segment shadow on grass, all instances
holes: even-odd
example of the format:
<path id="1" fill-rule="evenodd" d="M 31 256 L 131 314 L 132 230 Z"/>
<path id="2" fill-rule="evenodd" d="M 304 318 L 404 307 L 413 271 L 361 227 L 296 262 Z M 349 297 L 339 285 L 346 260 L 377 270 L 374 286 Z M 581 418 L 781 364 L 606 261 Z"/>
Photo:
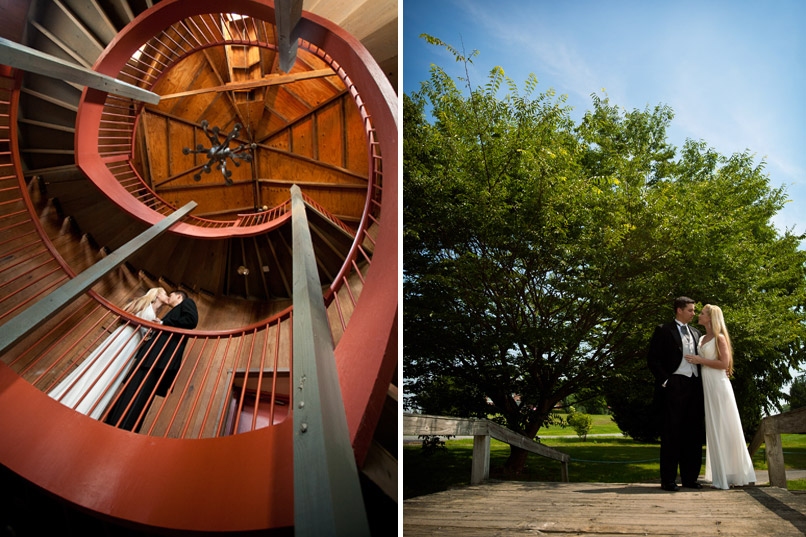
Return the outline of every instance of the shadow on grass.
<path id="1" fill-rule="evenodd" d="M 602 438 L 583 441 L 579 439 L 560 439 L 545 441 L 547 445 L 569 454 L 572 460 L 569 466 L 569 479 L 573 482 L 635 483 L 657 481 L 659 446 L 655 444 L 639 444 L 628 438 Z M 469 484 L 472 464 L 472 441 L 446 442 L 446 447 L 429 456 L 424 456 L 419 445 L 404 445 L 404 484 L 403 489 L 404 499 Z M 498 480 L 556 482 L 561 481 L 561 463 L 530 453 L 522 471 L 517 473 L 508 472 L 505 467 L 510 451 L 506 444 L 493 442 L 491 446 L 490 467 L 490 478 Z"/>
<path id="2" fill-rule="evenodd" d="M 572 459 L 569 465 L 569 478 L 571 482 L 636 483 L 659 483 L 659 444 L 644 444 L 625 437 L 590 438 L 586 441 L 576 438 L 559 438 L 543 437 L 543 441 L 546 445 L 569 454 Z M 458 439 L 446 442 L 446 447 L 429 456 L 423 455 L 419 444 L 404 446 L 403 460 L 404 476 L 403 493 L 404 499 L 446 490 L 460 486 L 469 485 L 472 465 L 472 439 Z M 516 474 L 505 471 L 505 464 L 510 453 L 509 446 L 501 442 L 491 441 L 490 479 L 516 481 L 561 482 L 561 463 L 530 454 L 522 471 Z M 786 469 L 806 468 L 806 435 L 782 435 Z M 767 470 L 763 448 L 752 457 L 755 469 Z M 806 480 L 790 481 L 789 490 L 806 489 Z"/>

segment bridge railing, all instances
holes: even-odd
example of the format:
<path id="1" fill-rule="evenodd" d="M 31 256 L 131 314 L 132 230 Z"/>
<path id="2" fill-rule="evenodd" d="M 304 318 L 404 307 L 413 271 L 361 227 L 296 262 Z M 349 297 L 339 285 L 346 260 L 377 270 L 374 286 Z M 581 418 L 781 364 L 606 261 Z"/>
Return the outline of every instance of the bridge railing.
<path id="1" fill-rule="evenodd" d="M 806 433 L 806 407 L 788 412 L 763 418 L 760 426 L 750 443 L 749 450 L 751 457 L 760 448 L 761 444 L 765 444 L 765 450 L 768 467 L 770 485 L 776 487 L 787 488 L 787 482 L 780 434 L 801 434 Z"/>
<path id="2" fill-rule="evenodd" d="M 443 436 L 450 435 L 473 436 L 474 440 L 472 460 L 471 484 L 477 484 L 489 479 L 490 439 L 492 438 L 550 459 L 559 461 L 562 465 L 561 473 L 563 482 L 568 482 L 568 464 L 570 460 L 570 455 L 544 445 L 500 425 L 485 419 L 462 418 L 404 413 L 403 426 L 405 435 L 426 435 Z"/>

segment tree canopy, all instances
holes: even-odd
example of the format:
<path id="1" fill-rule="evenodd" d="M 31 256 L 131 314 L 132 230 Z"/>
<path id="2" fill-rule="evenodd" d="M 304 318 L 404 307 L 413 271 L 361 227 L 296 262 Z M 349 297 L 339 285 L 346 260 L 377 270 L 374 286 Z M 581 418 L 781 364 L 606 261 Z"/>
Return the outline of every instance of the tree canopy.
<path id="1" fill-rule="evenodd" d="M 771 219 L 787 200 L 785 188 L 775 188 L 749 151 L 724 157 L 700 141 L 687 141 L 680 151 L 666 139 L 673 112 L 667 105 L 629 111 L 610 103 L 606 95 L 592 94 L 592 109 L 575 123 L 563 98 L 549 89 L 541 93 L 532 75 L 521 89 L 496 66 L 483 86 L 473 86 L 468 77 L 454 80 L 434 65 L 420 90 L 404 97 L 404 373 L 410 404 L 431 412 L 453 412 L 466 416 L 494 416 L 513 430 L 533 438 L 558 403 L 570 395 L 584 392 L 594 396 L 614 390 L 627 396 L 620 404 L 647 406 L 645 352 L 655 324 L 672 320 L 672 298 L 683 295 L 722 307 L 734 341 L 735 387 L 746 420 L 757 420 L 762 407 L 775 407 L 791 367 L 804 361 L 801 343 L 804 333 L 804 253 L 797 248 L 802 237 L 776 230 Z M 526 455 L 514 448 L 508 466 L 517 471 Z M 433 45 L 444 46 L 464 63 L 472 60 L 433 37 L 426 37 Z"/>

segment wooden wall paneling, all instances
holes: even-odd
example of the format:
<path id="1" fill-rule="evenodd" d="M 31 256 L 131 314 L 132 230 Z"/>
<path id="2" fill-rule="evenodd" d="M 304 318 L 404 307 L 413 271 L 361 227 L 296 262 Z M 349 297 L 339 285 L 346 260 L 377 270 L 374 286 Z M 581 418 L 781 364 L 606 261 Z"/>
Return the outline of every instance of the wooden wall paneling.
<path id="1" fill-rule="evenodd" d="M 340 101 L 336 101 L 324 109 L 320 110 L 316 116 L 318 149 L 319 147 L 318 160 L 337 166 L 343 167 L 344 141 L 344 123 L 342 119 Z"/>
<path id="2" fill-rule="evenodd" d="M 340 134 L 342 152 L 339 166 L 346 169 L 349 169 L 348 143 L 349 135 L 349 131 L 347 117 L 347 107 L 349 107 L 352 101 L 348 100 L 348 96 L 344 95 L 338 102 L 340 114 L 340 122 L 341 130 Z"/>
<path id="3" fill-rule="evenodd" d="M 193 252 L 192 258 L 192 262 L 188 264 L 185 270 L 183 282 L 197 292 L 202 288 L 213 293 L 217 293 L 216 279 L 215 277 L 220 274 L 220 268 L 216 262 L 216 257 L 225 255 L 225 240 L 214 240 L 192 239 L 191 248 Z"/>
<path id="4" fill-rule="evenodd" d="M 332 69 L 331 66 L 326 63 L 320 58 L 314 54 L 302 49 L 299 49 L 297 57 L 297 62 L 304 66 L 309 70 Z M 332 76 L 321 79 L 321 82 L 333 89 L 340 92 L 344 90 L 345 86 L 342 80 L 336 76 Z"/>
<path id="5" fill-rule="evenodd" d="M 284 130 L 273 136 L 273 137 L 266 141 L 266 145 L 285 151 L 290 151 L 291 145 L 291 139 L 290 141 L 291 134 L 290 130 Z"/>
<path id="6" fill-rule="evenodd" d="M 165 158 L 159 158 L 160 148 L 157 146 L 162 142 L 164 151 L 164 136 L 165 118 L 145 113 L 140 116 L 145 140 L 145 147 L 149 148 L 146 154 L 146 167 L 150 174 L 149 178 L 152 184 L 157 184 L 161 179 L 166 177 Z"/>
<path id="7" fill-rule="evenodd" d="M 345 119 L 347 127 L 347 163 L 346 168 L 364 176 L 368 173 L 368 149 L 367 140 L 362 121 L 357 107 L 351 98 L 346 102 L 345 109 L 346 114 Z"/>
<path id="8" fill-rule="evenodd" d="M 132 165 L 146 184 L 153 188 L 154 182 L 153 183 L 148 153 L 147 136 L 145 126 L 146 117 L 149 113 L 145 112 L 141 114 L 136 130 Z"/>
<path id="9" fill-rule="evenodd" d="M 255 235 L 250 239 L 254 248 L 256 260 L 255 258 L 257 269 L 257 276 L 261 283 L 264 295 L 266 299 L 271 298 L 271 293 L 267 281 L 268 274 L 270 273 L 270 267 L 267 263 L 268 259 L 267 256 L 261 254 L 261 248 Z M 265 266 L 268 270 L 264 270 Z M 264 257 L 267 258 L 264 262 Z"/>
<path id="10" fill-rule="evenodd" d="M 199 205 L 194 215 L 215 219 L 216 214 L 226 216 L 229 220 L 235 217 L 233 210 L 244 212 L 253 210 L 254 204 L 251 181 L 240 180 L 241 182 L 225 187 L 223 176 L 219 170 L 212 168 L 210 174 L 202 173 L 201 181 L 195 185 L 218 185 L 217 188 L 180 190 L 165 192 L 165 198 L 178 206 L 182 206 L 188 201 L 196 201 Z M 232 177 L 235 179 L 235 172 Z"/>
<path id="11" fill-rule="evenodd" d="M 294 126 L 291 131 L 291 138 L 292 152 L 306 157 L 313 158 L 313 121 L 311 118 Z"/>
<path id="12" fill-rule="evenodd" d="M 147 248 L 136 254 L 129 259 L 130 265 L 139 270 L 144 270 L 153 275 L 158 279 L 164 274 L 164 267 L 167 260 L 178 244 L 180 237 L 174 234 L 167 233 L 154 240 L 153 248 Z"/>
<path id="13" fill-rule="evenodd" d="M 169 121 L 168 126 L 168 139 L 170 140 L 168 149 L 169 163 L 169 176 L 188 170 L 194 167 L 194 154 L 184 155 L 183 148 L 188 148 L 195 149 L 194 140 L 194 127 L 175 121 Z M 180 184 L 177 180 L 169 184 L 174 185 Z M 192 174 L 188 174 L 187 179 L 192 180 Z"/>
<path id="14" fill-rule="evenodd" d="M 310 106 L 306 103 L 297 98 L 294 94 L 287 89 L 288 85 L 277 85 L 278 90 L 273 99 L 273 105 L 275 110 L 290 121 L 293 121 L 302 116 L 306 115 L 310 111 Z"/>
<path id="15" fill-rule="evenodd" d="M 182 238 L 174 249 L 164 259 L 163 266 L 164 268 L 162 273 L 169 279 L 178 285 L 185 284 L 185 271 L 189 263 L 193 257 L 193 241 L 186 238 Z"/>
<path id="16" fill-rule="evenodd" d="M 326 82 L 328 78 L 340 79 L 334 74 L 328 77 L 305 80 L 301 80 L 292 84 L 288 85 L 297 97 L 307 103 L 311 107 L 316 107 L 327 101 L 340 92 L 331 85 Z"/>

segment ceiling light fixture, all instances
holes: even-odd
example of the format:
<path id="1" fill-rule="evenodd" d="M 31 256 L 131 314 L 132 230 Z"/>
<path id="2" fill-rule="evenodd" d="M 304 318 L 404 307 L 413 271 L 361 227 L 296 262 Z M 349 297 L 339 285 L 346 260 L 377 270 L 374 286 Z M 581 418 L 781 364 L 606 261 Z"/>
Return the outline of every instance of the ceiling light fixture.
<path id="1" fill-rule="evenodd" d="M 211 148 L 205 148 L 202 144 L 198 144 L 195 149 L 183 148 L 182 152 L 186 155 L 193 153 L 205 154 L 209 160 L 198 173 L 193 176 L 195 181 L 201 181 L 201 172 L 210 173 L 213 167 L 219 169 L 223 175 L 227 185 L 233 185 L 231 178 L 232 171 L 227 169 L 226 159 L 230 158 L 236 167 L 240 166 L 240 160 L 252 162 L 252 152 L 241 153 L 247 150 L 256 148 L 258 144 L 242 144 L 234 149 L 230 148 L 230 143 L 238 134 L 241 128 L 240 124 L 236 123 L 232 131 L 226 135 L 226 139 L 219 143 L 219 136 L 220 130 L 218 126 L 213 127 L 212 130 L 208 130 L 209 123 L 203 119 L 201 125 L 211 144 Z"/>

